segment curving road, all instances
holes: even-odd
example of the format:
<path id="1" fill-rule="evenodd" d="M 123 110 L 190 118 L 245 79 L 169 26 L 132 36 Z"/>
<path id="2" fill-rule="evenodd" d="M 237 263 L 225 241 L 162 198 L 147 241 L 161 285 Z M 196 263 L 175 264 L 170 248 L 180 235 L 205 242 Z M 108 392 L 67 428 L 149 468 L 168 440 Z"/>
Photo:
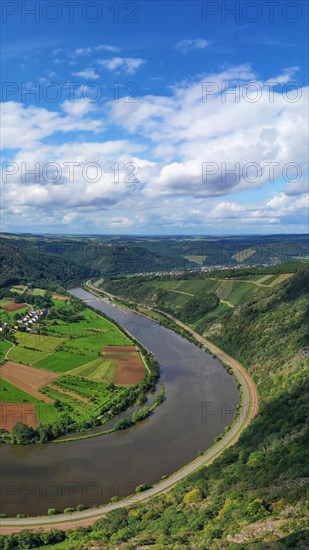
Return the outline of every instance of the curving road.
<path id="1" fill-rule="evenodd" d="M 18 518 L 4 518 L 0 520 L 0 534 L 6 534 L 15 533 L 25 529 L 32 530 L 48 530 L 53 528 L 68 529 L 90 525 L 110 511 L 138 503 L 153 496 L 171 489 L 175 483 L 199 468 L 210 464 L 227 448 L 236 443 L 241 434 L 258 412 L 258 394 L 255 384 L 251 377 L 241 364 L 211 342 L 177 319 L 170 315 L 160 312 L 190 333 L 203 344 L 222 361 L 231 367 L 235 376 L 241 387 L 242 395 L 241 407 L 237 418 L 231 427 L 221 440 L 215 444 L 202 455 L 166 479 L 161 481 L 150 489 L 138 494 L 133 495 L 118 502 L 103 505 L 95 509 L 90 509 L 65 515 Z M 87 282 L 87 286 L 91 289 L 91 283 Z M 93 288 L 98 294 L 98 289 Z"/>

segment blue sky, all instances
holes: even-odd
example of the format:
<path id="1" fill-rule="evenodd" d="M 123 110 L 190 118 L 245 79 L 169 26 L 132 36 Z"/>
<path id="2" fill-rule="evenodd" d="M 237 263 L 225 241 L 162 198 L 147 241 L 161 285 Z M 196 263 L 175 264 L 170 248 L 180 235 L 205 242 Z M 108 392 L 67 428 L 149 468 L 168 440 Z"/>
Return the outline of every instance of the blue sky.
<path id="1" fill-rule="evenodd" d="M 305 232 L 308 182 L 307 128 L 306 117 L 308 68 L 307 45 L 308 3 L 283 1 L 278 3 L 243 2 L 180 2 L 176 1 L 108 2 L 76 1 L 74 6 L 61 2 L 2 2 L 2 122 L 3 170 L 2 179 L 4 218 L 3 230 L 66 233 L 212 234 Z M 36 14 L 29 13 L 36 3 Z"/>

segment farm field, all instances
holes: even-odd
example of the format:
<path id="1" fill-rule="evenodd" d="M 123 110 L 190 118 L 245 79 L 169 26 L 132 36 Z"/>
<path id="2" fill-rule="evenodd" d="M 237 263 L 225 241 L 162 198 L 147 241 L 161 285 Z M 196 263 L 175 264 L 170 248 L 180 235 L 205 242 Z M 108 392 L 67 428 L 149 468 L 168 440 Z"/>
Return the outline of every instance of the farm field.
<path id="1" fill-rule="evenodd" d="M 13 343 L 5 340 L 0 340 L 0 361 L 1 363 L 4 359 L 6 354 L 13 345 Z"/>
<path id="2" fill-rule="evenodd" d="M 18 306 L 17 310 L 13 308 L 6 309 L 8 305 L 13 303 L 12 302 L 12 298 L 7 299 L 6 297 L 5 299 L 1 300 L 0 303 L 0 323 L 7 322 L 13 322 L 16 313 L 21 314 L 25 313 L 27 312 L 29 308 L 28 304 L 12 304 L 17 306 Z"/>
<path id="3" fill-rule="evenodd" d="M 20 303 L 10 302 L 3 306 L 3 309 L 7 310 L 9 312 L 16 312 L 28 307 L 26 303 Z"/>
<path id="4" fill-rule="evenodd" d="M 245 249 L 233 255 L 232 254 L 232 258 L 239 262 L 239 263 L 244 261 L 252 256 L 256 253 L 256 249 L 255 249 L 247 248 L 249 249 Z"/>
<path id="5" fill-rule="evenodd" d="M 16 332 L 15 337 L 19 345 L 30 348 L 34 348 L 40 351 L 51 352 L 55 350 L 64 340 L 63 338 L 46 336 L 41 334 L 34 334 L 23 332 Z"/>
<path id="6" fill-rule="evenodd" d="M 115 384 L 120 386 L 133 385 L 137 384 L 145 377 L 145 368 L 142 362 L 139 354 L 134 347 L 131 346 L 128 353 L 123 346 L 106 346 L 102 351 L 104 357 L 110 361 L 115 362 L 116 370 L 114 381 Z"/>
<path id="7" fill-rule="evenodd" d="M 35 405 L 30 403 L 14 403 L 0 402 L 0 424 L 1 428 L 11 431 L 15 424 L 19 422 L 26 424 L 34 428 L 38 427 L 38 420 L 36 412 Z"/>
<path id="8" fill-rule="evenodd" d="M 45 352 L 33 349 L 27 349 L 22 346 L 18 345 L 11 348 L 6 357 L 12 361 L 25 363 L 27 365 L 31 365 L 47 356 L 49 352 Z"/>
<path id="9" fill-rule="evenodd" d="M 74 313 L 69 299 L 61 300 L 59 296 L 51 301 L 50 312 L 39 320 L 36 326 L 37 333 L 14 331 L 14 343 L 1 340 L 0 355 L 3 362 L 6 355 L 6 362 L 0 367 L 1 401 L 11 403 L 34 403 L 36 410 L 36 421 L 43 425 L 59 421 L 66 415 L 75 421 L 84 421 L 99 410 L 97 409 L 119 393 L 122 385 L 134 385 L 144 377 L 145 370 L 138 353 L 132 343 L 112 322 L 86 307 Z M 101 354 L 104 348 L 110 350 L 106 357 Z M 110 351 L 117 352 L 115 358 Z"/>
<path id="10" fill-rule="evenodd" d="M 116 362 L 112 359 L 104 359 L 101 357 L 88 363 L 82 365 L 69 372 L 77 376 L 82 376 L 98 382 L 107 383 L 113 383 L 115 378 L 116 366 Z"/>
<path id="11" fill-rule="evenodd" d="M 36 390 L 47 384 L 54 379 L 58 378 L 58 374 L 38 369 L 22 364 L 11 361 L 6 361 L 0 368 L 0 377 L 16 387 L 43 401 L 47 400 L 42 396 Z"/>
<path id="12" fill-rule="evenodd" d="M 37 403 L 39 402 L 39 399 L 23 390 L 13 385 L 7 381 L 0 377 L 0 390 L 1 402 L 5 402 L 20 403 L 24 402 Z"/>
<path id="13" fill-rule="evenodd" d="M 53 353 L 46 356 L 35 364 L 35 367 L 49 370 L 55 372 L 64 373 L 82 365 L 92 360 L 92 355 L 78 355 L 68 351 L 57 351 Z"/>
<path id="14" fill-rule="evenodd" d="M 199 265 L 203 265 L 204 261 L 206 260 L 206 256 L 202 255 L 185 255 L 184 258 Z"/>

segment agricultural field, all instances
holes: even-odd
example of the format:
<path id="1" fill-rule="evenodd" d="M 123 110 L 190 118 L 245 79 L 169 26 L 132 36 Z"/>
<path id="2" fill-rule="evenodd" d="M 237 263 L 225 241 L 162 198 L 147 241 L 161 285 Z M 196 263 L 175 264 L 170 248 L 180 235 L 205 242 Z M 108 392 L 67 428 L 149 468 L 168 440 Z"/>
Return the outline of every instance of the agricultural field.
<path id="1" fill-rule="evenodd" d="M 206 260 L 206 256 L 202 255 L 185 255 L 184 258 L 199 265 L 203 265 L 204 261 Z"/>
<path id="2" fill-rule="evenodd" d="M 243 262 L 252 256 L 256 253 L 256 249 L 253 249 L 249 248 L 238 252 L 236 254 L 232 255 L 232 258 L 236 260 L 236 261 L 240 263 Z"/>
<path id="3" fill-rule="evenodd" d="M 0 426 L 6 430 L 11 431 L 14 426 L 17 422 L 21 422 L 35 428 L 38 426 L 38 420 L 35 405 L 31 403 L 24 403 L 0 402 Z"/>
<path id="4" fill-rule="evenodd" d="M 69 372 L 75 375 L 84 377 L 98 382 L 107 383 L 113 383 L 115 379 L 116 366 L 116 362 L 112 359 L 104 359 L 101 357 L 80 366 Z"/>
<path id="5" fill-rule="evenodd" d="M 0 339 L 0 362 L 2 362 L 10 349 L 13 345 L 13 343 L 2 339 L 1 341 Z"/>
<path id="6" fill-rule="evenodd" d="M 91 355 L 80 354 L 78 355 L 72 352 L 64 351 L 57 351 L 52 354 L 47 355 L 40 361 L 36 362 L 35 367 L 45 369 L 55 372 L 64 373 L 82 365 L 87 362 L 91 361 L 92 357 Z"/>
<path id="7" fill-rule="evenodd" d="M 42 351 L 47 352 L 51 352 L 55 350 L 57 346 L 59 346 L 64 340 L 63 338 L 53 337 L 46 336 L 41 334 L 34 334 L 23 332 L 16 332 L 15 337 L 19 345 L 27 348 L 31 348 Z"/>
<path id="8" fill-rule="evenodd" d="M 34 403 L 38 403 L 39 399 L 29 394 L 0 377 L 0 390 L 1 402 L 23 403 L 24 402 Z"/>
<path id="9" fill-rule="evenodd" d="M 51 381 L 59 377 L 59 374 L 54 373 L 44 370 L 37 369 L 24 364 L 17 363 L 12 361 L 6 361 L 0 368 L 0 378 L 5 381 L 13 385 L 17 388 L 31 395 L 37 399 L 48 402 L 49 400 L 47 399 L 38 392 L 39 389 L 47 384 Z"/>
<path id="10" fill-rule="evenodd" d="M 22 346 L 18 345 L 11 348 L 6 357 L 12 361 L 21 362 L 27 365 L 31 365 L 41 360 L 48 355 L 48 352 L 44 352 L 34 349 L 27 349 Z"/>
<path id="11" fill-rule="evenodd" d="M 22 314 L 27 312 L 29 305 L 25 303 L 14 303 L 12 298 L 4 298 L 0 300 L 0 325 L 5 322 L 13 322 L 16 313 Z"/>
<path id="12" fill-rule="evenodd" d="M 35 327 L 37 333 L 14 331 L 14 343 L 0 340 L 0 357 L 3 363 L 0 367 L 0 378 L 1 402 L 15 404 L 33 403 L 31 410 L 26 409 L 33 426 L 39 423 L 43 425 L 59 421 L 67 415 L 75 421 L 84 421 L 99 410 L 97 409 L 123 390 L 122 386 L 133 386 L 144 378 L 146 371 L 138 353 L 130 340 L 110 321 L 88 308 L 74 310 L 74 306 L 67 296 L 58 295 L 51 302 L 52 306 L 44 317 L 40 318 Z M 25 413 L 21 406 L 16 414 L 17 421 L 21 421 L 21 415 Z M 0 427 L 11 426 L 10 421 L 0 420 Z M 107 354 L 102 350 L 107 349 Z"/>

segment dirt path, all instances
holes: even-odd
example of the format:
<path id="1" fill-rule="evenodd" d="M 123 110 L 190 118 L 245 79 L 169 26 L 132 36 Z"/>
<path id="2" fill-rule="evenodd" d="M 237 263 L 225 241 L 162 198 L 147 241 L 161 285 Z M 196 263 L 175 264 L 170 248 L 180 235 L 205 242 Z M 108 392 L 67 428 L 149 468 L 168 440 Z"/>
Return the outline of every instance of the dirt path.
<path id="1" fill-rule="evenodd" d="M 15 346 L 16 348 L 16 344 L 13 343 L 8 341 L 9 340 L 4 340 L 6 341 L 12 344 L 12 345 L 7 351 L 4 357 L 4 360 L 8 360 L 8 354 Z"/>
<path id="2" fill-rule="evenodd" d="M 221 298 L 220 302 L 225 304 L 229 306 L 231 308 L 235 308 L 235 305 L 234 305 L 226 300 L 222 300 Z"/>
<path id="3" fill-rule="evenodd" d="M 172 292 L 185 295 L 193 297 L 196 295 L 187 292 L 181 291 L 179 291 L 175 289 L 168 289 L 165 291 L 170 292 Z"/>
<path id="4" fill-rule="evenodd" d="M 66 530 L 82 526 L 90 525 L 110 511 L 141 502 L 157 494 L 168 491 L 179 481 L 202 466 L 208 466 L 229 447 L 237 442 L 241 434 L 258 412 L 258 393 L 253 380 L 241 364 L 208 340 L 198 334 L 192 329 L 172 316 L 161 312 L 165 316 L 190 333 L 199 341 L 208 347 L 219 359 L 231 367 L 242 389 L 242 402 L 239 414 L 229 430 L 220 441 L 216 443 L 202 455 L 166 479 L 161 481 L 150 489 L 127 498 L 120 502 L 103 505 L 95 510 L 91 509 L 55 517 L 15 518 L 5 518 L 0 520 L 0 534 L 8 534 L 18 532 L 24 529 L 33 530 L 41 529 L 46 530 L 57 528 Z"/>

